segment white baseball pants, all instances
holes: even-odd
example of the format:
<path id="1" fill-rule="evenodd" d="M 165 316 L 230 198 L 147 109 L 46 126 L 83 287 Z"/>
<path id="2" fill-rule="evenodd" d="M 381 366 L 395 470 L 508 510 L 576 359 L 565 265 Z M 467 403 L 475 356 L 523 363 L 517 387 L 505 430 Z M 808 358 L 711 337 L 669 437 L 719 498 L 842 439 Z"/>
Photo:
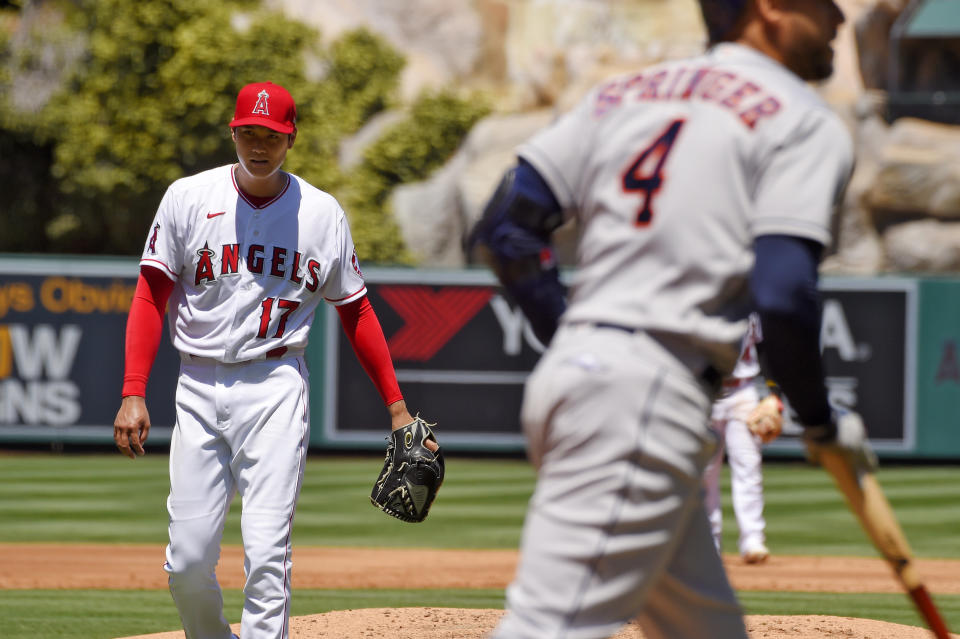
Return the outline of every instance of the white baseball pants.
<path id="1" fill-rule="evenodd" d="M 760 439 L 751 433 L 746 423 L 746 419 L 759 400 L 759 394 L 753 383 L 748 383 L 729 394 L 717 400 L 712 408 L 711 423 L 717 433 L 721 443 L 704 474 L 705 504 L 716 548 L 720 551 L 723 519 L 720 489 L 720 474 L 725 448 L 731 471 L 731 488 L 733 508 L 739 531 L 738 549 L 741 554 L 760 544 L 765 544 L 765 520 L 763 516 L 764 504 L 762 481 L 762 445 Z"/>
<path id="2" fill-rule="evenodd" d="M 307 369 L 301 356 L 225 365 L 211 360 L 183 361 L 176 396 L 176 422 L 170 449 L 169 540 L 164 568 L 169 574 L 169 586 L 180 615 L 187 639 L 231 639 L 233 635 L 224 616 L 221 590 L 215 575 L 225 519 L 234 495 L 239 492 L 242 504 L 241 525 L 245 556 L 245 600 L 240 630 L 243 639 L 286 639 L 289 635 L 291 572 L 291 529 L 304 469 L 309 436 Z"/>

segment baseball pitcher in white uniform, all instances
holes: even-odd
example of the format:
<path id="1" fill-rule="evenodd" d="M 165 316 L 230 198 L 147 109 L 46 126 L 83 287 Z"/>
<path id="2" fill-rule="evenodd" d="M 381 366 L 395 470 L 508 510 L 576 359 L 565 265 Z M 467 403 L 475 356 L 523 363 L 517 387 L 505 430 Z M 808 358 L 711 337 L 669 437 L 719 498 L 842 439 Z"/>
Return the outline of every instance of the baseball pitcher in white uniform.
<path id="1" fill-rule="evenodd" d="M 766 366 L 796 410 L 812 451 L 828 446 L 853 455 L 868 445 L 858 417 L 834 414 L 827 401 L 819 349 L 818 266 L 823 248 L 831 244 L 831 219 L 853 168 L 852 142 L 842 122 L 805 82 L 825 79 L 832 71 L 832 42 L 844 16 L 831 0 L 700 0 L 713 45 L 702 56 L 667 63 L 610 80 L 591 91 L 579 105 L 518 149 L 518 165 L 508 171 L 471 234 L 470 243 L 483 248 L 500 280 L 548 347 L 526 384 L 521 416 L 530 459 L 539 473 L 526 516 L 518 571 L 507 591 L 507 611 L 492 636 L 496 639 L 592 639 L 611 636 L 630 619 L 638 618 L 648 639 L 746 639 L 742 613 L 715 549 L 703 503 L 702 474 L 718 443 L 708 418 L 722 378 L 732 372 L 751 309 L 758 313 L 764 331 Z M 551 251 L 551 232 L 572 216 L 580 227 L 577 262 L 568 296 L 560 281 Z"/>
<path id="2" fill-rule="evenodd" d="M 762 338 L 761 328 L 756 314 L 751 314 L 739 357 L 731 375 L 723 380 L 721 393 L 711 408 L 710 424 L 718 435 L 719 445 L 704 473 L 705 505 L 716 548 L 721 551 L 723 517 L 720 487 L 720 475 L 725 452 L 731 471 L 731 488 L 733 509 L 739 531 L 738 550 L 744 561 L 750 565 L 767 561 L 770 553 L 766 543 L 762 465 L 762 446 L 776 438 L 781 433 L 783 405 L 778 398 L 775 384 L 766 383 L 762 376 L 757 347 Z M 756 432 L 755 420 L 762 402 L 772 401 L 773 406 L 765 415 L 775 421 L 773 427 L 762 433 Z"/>
<path id="3" fill-rule="evenodd" d="M 161 337 L 163 316 L 169 300 L 169 333 L 182 361 L 176 395 L 176 422 L 170 447 L 169 541 L 164 566 L 187 639 L 230 639 L 234 636 L 225 618 L 221 590 L 215 575 L 225 518 L 235 493 L 241 496 L 245 581 L 241 631 L 243 639 L 286 639 L 289 635 L 291 575 L 291 531 L 309 444 L 308 372 L 303 355 L 314 314 L 321 300 L 335 306 L 355 352 L 383 398 L 394 430 L 413 421 L 401 394 L 380 324 L 370 305 L 345 214 L 333 197 L 280 168 L 296 137 L 296 109 L 292 96 L 280 85 L 262 82 L 244 86 L 237 96 L 235 116 L 230 124 L 239 162 L 177 180 L 167 189 L 148 234 L 140 262 L 140 277 L 128 320 L 122 402 L 115 423 L 115 439 L 120 452 L 132 458 L 143 454 L 151 423 L 143 395 Z"/>

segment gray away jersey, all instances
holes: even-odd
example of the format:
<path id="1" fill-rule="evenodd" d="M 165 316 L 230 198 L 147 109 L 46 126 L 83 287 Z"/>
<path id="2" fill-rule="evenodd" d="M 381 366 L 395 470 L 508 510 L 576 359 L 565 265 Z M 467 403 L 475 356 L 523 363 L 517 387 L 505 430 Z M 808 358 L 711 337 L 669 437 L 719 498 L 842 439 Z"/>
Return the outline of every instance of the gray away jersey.
<path id="1" fill-rule="evenodd" d="M 722 371 L 732 370 L 746 326 L 749 272 L 753 264 L 753 239 L 760 235 L 787 234 L 830 245 L 832 215 L 853 169 L 853 144 L 843 123 L 805 83 L 780 64 L 748 47 L 726 42 L 695 58 L 667 63 L 633 74 L 619 77 L 595 88 L 577 107 L 518 149 L 518 154 L 540 172 L 569 216 L 577 216 L 581 235 L 565 321 L 608 322 L 681 337 L 703 350 Z"/>

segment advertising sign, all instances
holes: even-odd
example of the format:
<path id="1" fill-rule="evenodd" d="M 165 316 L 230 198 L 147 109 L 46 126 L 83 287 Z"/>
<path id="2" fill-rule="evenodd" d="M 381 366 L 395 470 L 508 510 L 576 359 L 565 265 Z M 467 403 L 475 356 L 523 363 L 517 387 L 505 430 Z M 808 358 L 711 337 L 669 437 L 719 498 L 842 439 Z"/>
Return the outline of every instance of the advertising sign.
<path id="1" fill-rule="evenodd" d="M 0 442 L 82 442 L 109 444 L 122 384 L 125 324 L 137 277 L 136 259 L 0 257 Z M 386 338 L 409 410 L 437 423 L 445 446 L 454 449 L 490 452 L 518 452 L 524 450 L 519 418 L 524 383 L 543 350 L 518 308 L 510 304 L 488 270 L 447 271 L 371 269 L 367 272 L 368 291 Z M 955 305 L 957 282 L 926 282 L 929 293 L 923 323 L 919 317 L 921 281 L 908 278 L 825 278 L 821 339 L 830 401 L 837 408 L 851 408 L 862 414 L 876 450 L 903 456 L 956 454 L 955 413 L 960 377 Z M 381 398 L 356 359 L 333 307 L 321 305 L 307 354 L 313 376 L 311 445 L 315 448 L 381 448 L 387 433 L 387 415 Z M 173 403 L 179 360 L 165 332 L 146 392 L 152 421 L 151 444 L 168 442 L 174 419 Z M 788 421 L 783 436 L 765 449 L 772 454 L 798 455 L 800 427 Z M 918 339 L 925 334 L 924 385 L 924 432 L 917 433 Z"/>
<path id="2" fill-rule="evenodd" d="M 960 279 L 940 277 L 919 280 L 920 300 L 918 313 L 922 320 L 917 336 L 916 394 L 917 450 L 927 457 L 960 459 Z"/>
<path id="3" fill-rule="evenodd" d="M 916 445 L 915 403 L 915 384 L 918 293 L 916 280 L 903 279 L 855 279 L 825 278 L 821 283 L 823 310 L 821 342 L 829 399 L 832 407 L 853 409 L 862 416 L 874 448 L 880 451 L 911 451 Z M 769 446 L 770 450 L 799 449 L 801 426 L 790 423 L 785 426 L 784 436 Z"/>
<path id="4" fill-rule="evenodd" d="M 124 336 L 127 315 L 136 284 L 137 260 L 110 263 L 60 259 L 45 260 L 5 259 L 0 260 L 0 441 L 112 441 L 112 425 L 119 405 L 123 371 Z M 173 395 L 180 361 L 165 336 L 151 377 L 147 399 L 152 421 L 151 440 L 168 438 L 173 421 Z"/>
<path id="5" fill-rule="evenodd" d="M 422 410 L 426 419 L 439 423 L 444 445 L 482 445 L 484 449 L 523 448 L 518 418 L 524 383 L 543 349 L 519 311 L 503 297 L 490 274 L 481 271 L 447 272 L 398 271 L 367 272 L 368 294 L 382 325 L 407 405 L 411 412 Z M 328 401 L 324 409 L 324 439 L 335 442 L 382 444 L 388 426 L 384 406 L 371 381 L 357 362 L 337 320 L 328 318 L 326 348 L 329 371 L 326 376 Z"/>
<path id="6" fill-rule="evenodd" d="M 434 273 L 419 271 L 378 271 L 366 277 L 371 300 L 383 326 L 404 395 L 412 412 L 422 409 L 426 418 L 439 422 L 445 445 L 462 445 L 482 449 L 521 449 L 523 444 L 518 418 L 524 381 L 543 350 L 518 309 L 504 298 L 492 277 L 483 272 Z M 914 384 L 917 297 L 915 280 L 899 279 L 848 280 L 827 277 L 822 283 L 824 303 L 821 337 L 830 403 L 836 407 L 854 409 L 862 414 L 875 447 L 881 451 L 910 451 L 915 445 Z M 386 414 L 381 400 L 354 355 L 331 309 L 326 336 L 327 365 L 323 439 L 330 442 L 381 444 L 386 433 Z M 783 438 L 768 447 L 771 452 L 799 452 L 800 427 L 788 421 Z"/>

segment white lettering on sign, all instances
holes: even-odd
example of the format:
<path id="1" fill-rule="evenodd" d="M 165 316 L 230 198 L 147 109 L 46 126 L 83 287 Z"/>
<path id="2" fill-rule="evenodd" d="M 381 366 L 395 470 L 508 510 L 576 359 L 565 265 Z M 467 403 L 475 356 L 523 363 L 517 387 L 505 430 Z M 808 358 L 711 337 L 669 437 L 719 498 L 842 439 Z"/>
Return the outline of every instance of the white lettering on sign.
<path id="1" fill-rule="evenodd" d="M 503 332 L 503 349 L 505 354 L 511 356 L 518 356 L 521 352 L 524 339 L 535 352 L 542 353 L 546 347 L 538 340 L 520 308 L 512 308 L 505 298 L 499 295 L 495 295 L 490 300 L 490 305 Z"/>
<path id="2" fill-rule="evenodd" d="M 50 379 L 66 379 L 73 364 L 82 333 L 78 325 L 64 325 L 58 336 L 53 326 L 40 324 L 35 327 L 32 336 L 27 326 L 19 325 L 9 325 L 10 340 L 17 368 L 21 377 L 30 380 L 39 379 L 44 371 Z"/>
<path id="3" fill-rule="evenodd" d="M 10 379 L 0 382 L 0 423 L 7 424 L 21 423 L 26 424 L 39 424 L 59 426 L 75 423 L 81 415 L 81 408 L 79 400 L 79 389 L 72 381 L 55 381 L 47 382 Z"/>
<path id="4" fill-rule="evenodd" d="M 835 409 L 856 410 L 858 403 L 858 396 L 857 389 L 859 381 L 856 377 L 827 376 L 825 379 L 825 384 L 828 394 L 828 401 L 831 407 Z"/>
<path id="5" fill-rule="evenodd" d="M 820 337 L 821 352 L 831 347 L 836 349 L 841 360 L 848 362 L 869 360 L 873 351 L 868 343 L 857 345 L 842 306 L 837 300 L 827 299 L 823 305 L 822 321 Z"/>
<path id="6" fill-rule="evenodd" d="M 82 338 L 82 329 L 76 325 L 64 325 L 58 330 L 50 325 L 38 325 L 32 328 L 24 325 L 0 325 L 0 423 L 7 424 L 21 423 L 26 424 L 64 425 L 75 423 L 81 415 L 80 392 L 76 384 L 68 379 Z M 13 378 L 14 363 L 18 376 Z"/>

